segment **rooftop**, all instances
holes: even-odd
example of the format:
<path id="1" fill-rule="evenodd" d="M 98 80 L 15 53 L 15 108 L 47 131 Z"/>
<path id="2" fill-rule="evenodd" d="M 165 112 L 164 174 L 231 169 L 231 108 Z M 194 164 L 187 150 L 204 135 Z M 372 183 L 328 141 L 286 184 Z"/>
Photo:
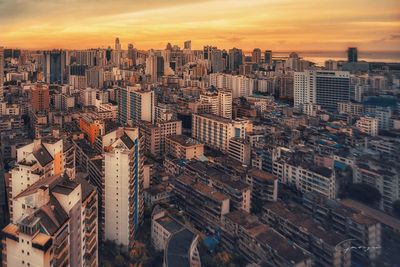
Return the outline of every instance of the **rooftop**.
<path id="1" fill-rule="evenodd" d="M 277 177 L 272 174 L 263 171 L 255 168 L 253 168 L 247 173 L 250 175 L 254 177 L 260 178 L 261 179 L 265 181 L 268 181 L 273 182 L 278 179 L 277 178 Z"/>
<path id="2" fill-rule="evenodd" d="M 165 216 L 160 218 L 155 221 L 162 226 L 164 228 L 171 233 L 174 233 L 184 228 L 180 223 L 168 215 Z"/>
<path id="3" fill-rule="evenodd" d="M 188 147 L 196 145 L 200 145 L 201 143 L 198 141 L 185 135 L 172 135 L 167 137 L 167 139 L 169 139 L 178 143 L 183 146 Z"/>
<path id="4" fill-rule="evenodd" d="M 347 207 L 360 211 L 364 216 L 365 217 L 370 217 L 370 220 L 366 220 L 361 218 L 360 216 L 356 216 L 355 219 L 360 223 L 375 223 L 378 221 L 383 224 L 388 226 L 398 231 L 400 231 L 400 220 L 393 217 L 381 211 L 367 206 L 361 203 L 354 200 L 348 199 L 344 199 L 339 201 L 341 204 Z"/>
<path id="5" fill-rule="evenodd" d="M 166 266 L 174 267 L 175 266 L 186 267 L 190 267 L 190 252 L 191 246 L 196 236 L 193 232 L 185 228 L 171 236 L 168 242 L 166 249 L 165 258 L 166 262 Z"/>
<path id="6" fill-rule="evenodd" d="M 208 186 L 201 183 L 196 183 L 191 186 L 197 191 L 208 197 L 217 201 L 222 201 L 227 200 L 230 198 L 225 195 L 219 192 L 214 190 L 213 188 Z"/>

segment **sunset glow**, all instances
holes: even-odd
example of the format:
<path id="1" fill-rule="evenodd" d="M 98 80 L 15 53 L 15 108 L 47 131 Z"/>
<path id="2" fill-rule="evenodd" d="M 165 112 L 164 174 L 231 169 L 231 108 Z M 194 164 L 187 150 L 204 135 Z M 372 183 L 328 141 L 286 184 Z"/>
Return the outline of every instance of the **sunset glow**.
<path id="1" fill-rule="evenodd" d="M 124 49 L 130 42 L 140 49 L 163 48 L 168 41 L 181 45 L 187 39 L 192 39 L 194 48 L 200 48 L 207 43 L 226 48 L 237 46 L 246 50 L 258 47 L 280 50 L 342 50 L 349 46 L 357 46 L 361 49 L 396 50 L 400 47 L 400 2 L 396 0 L 349 0 L 323 1 L 305 0 L 301 1 L 289 0 L 254 0 L 250 1 L 234 0 L 173 0 L 169 1 L 157 0 L 138 1 L 134 0 L 89 0 L 85 1 L 71 0 L 0 0 L 0 46 L 35 49 L 62 48 L 72 48 L 81 49 L 93 47 L 107 47 L 115 40 L 109 36 L 120 37 Z"/>

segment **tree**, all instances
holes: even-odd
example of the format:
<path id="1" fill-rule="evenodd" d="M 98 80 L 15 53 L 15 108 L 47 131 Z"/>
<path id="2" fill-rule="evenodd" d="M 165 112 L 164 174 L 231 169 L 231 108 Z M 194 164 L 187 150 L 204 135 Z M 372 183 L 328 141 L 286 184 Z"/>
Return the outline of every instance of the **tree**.
<path id="1" fill-rule="evenodd" d="M 369 205 L 372 205 L 380 201 L 381 197 L 380 193 L 376 188 L 364 183 L 352 183 L 354 184 L 349 184 L 346 191 L 348 197 L 352 198 Z"/>
<path id="2" fill-rule="evenodd" d="M 394 201 L 392 205 L 393 209 L 393 213 L 399 217 L 400 217 L 400 199 L 395 201 Z"/>

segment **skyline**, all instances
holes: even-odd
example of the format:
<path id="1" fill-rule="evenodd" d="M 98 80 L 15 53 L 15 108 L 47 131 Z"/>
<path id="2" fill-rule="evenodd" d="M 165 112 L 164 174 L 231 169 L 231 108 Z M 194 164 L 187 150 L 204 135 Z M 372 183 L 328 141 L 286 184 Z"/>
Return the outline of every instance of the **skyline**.
<path id="1" fill-rule="evenodd" d="M 199 49 L 204 45 L 210 44 L 222 48 L 239 47 L 248 52 L 256 47 L 281 51 L 341 51 L 350 46 L 356 46 L 363 51 L 398 51 L 400 46 L 400 3 L 395 0 L 387 0 L 379 2 L 368 0 L 359 0 L 348 2 L 341 0 L 331 3 L 324 1 L 315 2 L 310 0 L 298 1 L 255 0 L 250 3 L 234 0 L 215 0 L 187 1 L 177 0 L 166 2 L 159 0 L 152 0 L 145 3 L 120 0 L 109 3 L 105 0 L 95 1 L 91 0 L 80 3 L 76 0 L 37 1 L 19 0 L 0 0 L 0 34 L 1 46 L 25 49 L 82 49 L 113 46 L 114 37 L 119 37 L 124 50 L 128 43 L 132 43 L 138 48 L 144 50 L 151 48 L 164 48 L 167 42 L 181 46 L 185 40 L 192 40 L 194 49 Z"/>

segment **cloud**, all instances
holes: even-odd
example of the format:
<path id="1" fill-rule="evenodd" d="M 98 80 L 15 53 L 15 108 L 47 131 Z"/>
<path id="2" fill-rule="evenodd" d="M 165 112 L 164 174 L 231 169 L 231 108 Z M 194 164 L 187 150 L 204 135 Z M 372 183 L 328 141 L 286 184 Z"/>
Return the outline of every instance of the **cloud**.
<path id="1" fill-rule="evenodd" d="M 34 48 L 85 48 L 111 45 L 117 35 L 124 45 L 130 41 L 143 50 L 170 42 L 180 43 L 187 39 L 192 39 L 194 47 L 201 48 L 205 43 L 228 49 L 238 44 L 241 48 L 249 50 L 256 47 L 281 50 L 318 49 L 343 49 L 349 44 L 364 46 L 371 49 L 384 43 L 386 49 L 393 49 L 396 44 L 400 45 L 398 30 L 400 26 L 400 2 L 396 0 L 338 0 L 334 1 L 322 0 L 254 0 L 250 1 L 236 0 L 146 0 L 11 0 L 0 0 L 0 35 L 1 45 Z"/>

